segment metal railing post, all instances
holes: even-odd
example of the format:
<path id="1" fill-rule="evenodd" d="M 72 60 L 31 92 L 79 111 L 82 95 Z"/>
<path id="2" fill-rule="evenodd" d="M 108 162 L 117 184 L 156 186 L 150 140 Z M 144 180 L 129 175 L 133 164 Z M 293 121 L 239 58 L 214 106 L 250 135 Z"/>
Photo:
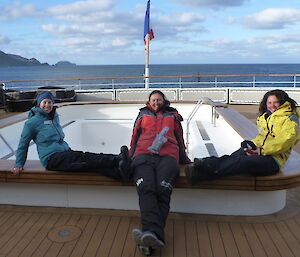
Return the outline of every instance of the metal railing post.
<path id="1" fill-rule="evenodd" d="M 256 85 L 256 79 L 254 75 L 253 77 L 252 86 L 255 87 Z"/>
<path id="2" fill-rule="evenodd" d="M 216 107 L 214 104 L 212 107 L 213 112 L 212 115 L 212 123 L 214 127 L 216 127 L 216 123 L 217 115 Z"/>
<path id="3" fill-rule="evenodd" d="M 187 119 L 187 123 L 186 138 L 186 145 L 187 153 L 189 153 L 189 133 L 190 135 L 189 129 L 189 125 L 191 120 L 194 116 L 195 114 L 198 110 L 203 100 L 201 99 L 199 99 L 194 108 L 190 114 Z"/>
<path id="4" fill-rule="evenodd" d="M 112 79 L 112 89 L 115 89 L 114 84 L 114 79 Z"/>
<path id="5" fill-rule="evenodd" d="M 0 107 L 4 106 L 3 107 L 6 111 L 6 104 L 5 89 L 5 83 L 1 83 L 0 86 L 1 99 L 2 103 L 0 102 L 2 106 L 0 106 Z"/>

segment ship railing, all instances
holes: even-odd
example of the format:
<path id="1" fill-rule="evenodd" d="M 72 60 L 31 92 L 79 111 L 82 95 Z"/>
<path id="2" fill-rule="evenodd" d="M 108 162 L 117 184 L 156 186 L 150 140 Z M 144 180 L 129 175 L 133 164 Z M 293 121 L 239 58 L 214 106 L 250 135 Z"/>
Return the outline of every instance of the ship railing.
<path id="1" fill-rule="evenodd" d="M 272 86 L 289 87 L 299 87 L 300 83 L 300 74 L 199 74 L 195 75 L 163 76 L 149 76 L 149 88 L 164 87 L 180 88 L 199 87 L 268 87 Z M 91 89 L 107 89 L 130 88 L 145 88 L 145 76 L 130 76 L 128 77 L 97 77 L 65 78 L 61 78 L 37 80 L 16 80 L 0 81 L 0 83 L 5 83 L 5 89 L 22 90 L 35 90 L 40 87 L 55 86 L 78 90 Z"/>

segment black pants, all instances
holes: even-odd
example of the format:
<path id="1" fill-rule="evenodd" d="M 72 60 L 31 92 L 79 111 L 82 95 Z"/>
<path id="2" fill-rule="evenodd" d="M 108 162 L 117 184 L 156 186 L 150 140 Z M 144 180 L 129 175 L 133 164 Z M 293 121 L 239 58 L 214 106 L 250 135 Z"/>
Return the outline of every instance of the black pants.
<path id="1" fill-rule="evenodd" d="M 132 167 L 134 170 L 134 178 L 139 198 L 139 203 L 141 214 L 142 231 L 150 231 L 156 234 L 158 238 L 164 241 L 164 230 L 165 224 L 170 208 L 170 199 L 173 187 L 179 174 L 179 167 L 177 161 L 170 157 L 150 156 L 146 155 L 142 155 L 137 157 L 133 160 Z"/>
<path id="2" fill-rule="evenodd" d="M 121 179 L 120 173 L 118 169 L 118 155 L 108 154 L 98 153 L 100 154 L 87 152 L 69 150 L 68 151 L 56 153 L 50 156 L 46 169 L 50 170 L 61 171 L 89 171 L 98 172 L 103 175 L 117 179 Z"/>
<path id="3" fill-rule="evenodd" d="M 272 156 L 263 156 L 261 155 L 247 156 L 242 148 L 241 148 L 230 155 L 225 155 L 221 157 L 211 157 L 203 158 L 204 162 L 204 166 L 205 170 L 212 174 L 212 179 L 220 178 L 220 177 L 236 175 L 243 174 L 249 174 L 255 176 L 265 176 L 272 175 L 276 174 L 279 170 L 279 166 L 275 160 Z"/>

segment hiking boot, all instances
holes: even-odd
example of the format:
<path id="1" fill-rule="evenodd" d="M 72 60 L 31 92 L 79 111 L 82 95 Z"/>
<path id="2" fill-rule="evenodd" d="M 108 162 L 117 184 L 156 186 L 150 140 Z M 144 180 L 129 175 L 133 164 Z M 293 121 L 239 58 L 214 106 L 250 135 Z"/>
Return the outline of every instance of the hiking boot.
<path id="1" fill-rule="evenodd" d="M 135 229 L 132 230 L 132 234 L 133 238 L 137 245 L 141 245 L 142 244 L 141 239 L 141 238 L 143 234 L 142 230 L 140 229 L 135 228 Z"/>
<path id="2" fill-rule="evenodd" d="M 118 167 L 121 176 L 123 180 L 128 181 L 131 179 L 132 175 L 131 168 L 130 169 L 131 163 L 131 159 L 129 156 L 129 152 L 127 146 L 123 145 L 120 149 L 120 153 L 118 157 L 119 162 Z"/>
<path id="3" fill-rule="evenodd" d="M 197 184 L 195 183 L 202 180 L 206 180 L 208 179 L 208 175 L 205 170 L 204 165 L 204 160 L 201 158 L 196 158 L 195 157 L 194 162 L 195 163 L 187 165 L 185 169 L 186 179 L 187 177 L 188 184 L 192 185 Z"/>
<path id="4" fill-rule="evenodd" d="M 165 243 L 157 237 L 154 233 L 149 231 L 144 231 L 141 238 L 141 243 L 143 246 L 150 247 L 156 249 L 158 249 L 164 247 Z"/>

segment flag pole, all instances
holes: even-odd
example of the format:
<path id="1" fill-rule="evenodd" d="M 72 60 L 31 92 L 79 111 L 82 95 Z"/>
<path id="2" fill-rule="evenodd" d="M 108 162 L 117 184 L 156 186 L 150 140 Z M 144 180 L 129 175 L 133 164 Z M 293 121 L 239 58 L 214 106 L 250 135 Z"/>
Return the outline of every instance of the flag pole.
<path id="1" fill-rule="evenodd" d="M 148 89 L 149 87 L 149 53 L 150 49 L 149 45 L 150 47 L 149 40 L 150 42 L 150 37 L 149 32 L 146 37 L 146 42 L 145 51 L 146 55 L 145 64 L 145 71 L 144 75 L 145 79 L 145 88 Z"/>

